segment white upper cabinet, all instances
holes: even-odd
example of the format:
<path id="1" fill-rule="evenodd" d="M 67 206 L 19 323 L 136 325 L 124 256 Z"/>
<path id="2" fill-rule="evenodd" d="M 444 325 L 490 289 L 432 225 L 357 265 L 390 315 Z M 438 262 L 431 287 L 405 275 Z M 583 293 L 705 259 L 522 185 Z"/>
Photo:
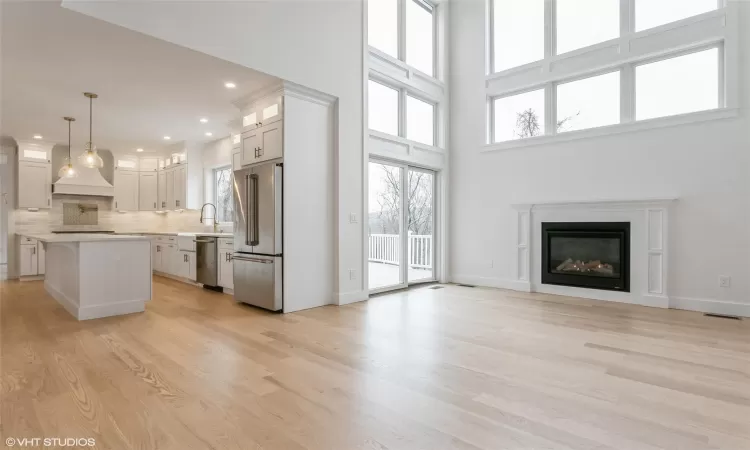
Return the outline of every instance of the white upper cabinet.
<path id="1" fill-rule="evenodd" d="M 283 157 L 283 122 L 279 121 L 268 125 L 265 124 L 258 130 L 260 135 L 260 143 L 259 162 Z"/>
<path id="2" fill-rule="evenodd" d="M 282 120 L 283 116 L 283 96 L 279 95 L 274 95 L 260 100 L 254 103 L 250 106 L 244 109 L 242 120 L 243 132 L 253 130 L 270 124 Z"/>
<path id="3" fill-rule="evenodd" d="M 168 208 L 167 197 L 167 178 L 166 171 L 160 170 L 157 175 L 158 181 L 157 192 L 157 200 L 158 210 L 165 210 Z"/>
<path id="4" fill-rule="evenodd" d="M 18 157 L 19 161 L 35 162 L 40 163 L 51 163 L 51 159 L 52 145 L 38 142 L 28 141 L 18 141 L 18 151 L 19 149 Z"/>
<path id="5" fill-rule="evenodd" d="M 274 96 L 259 102 L 258 109 L 260 113 L 260 126 L 265 126 L 281 120 L 282 118 L 283 96 Z"/>
<path id="6" fill-rule="evenodd" d="M 26 141 L 18 141 L 18 188 L 17 192 L 18 200 L 18 208 L 41 209 L 50 208 L 52 191 L 51 172 L 51 157 L 52 145 L 42 143 Z"/>
<path id="7" fill-rule="evenodd" d="M 156 172 L 141 172 L 139 175 L 139 209 L 142 211 L 154 211 L 158 209 L 158 180 Z"/>
<path id="8" fill-rule="evenodd" d="M 140 158 L 139 165 L 139 170 L 142 172 L 156 172 L 159 167 L 159 159 L 154 157 L 148 157 L 146 158 Z"/>
<path id="9" fill-rule="evenodd" d="M 51 165 L 46 162 L 39 162 L 19 161 L 18 182 L 18 208 L 50 208 L 51 202 Z"/>
<path id="10" fill-rule="evenodd" d="M 165 170 L 166 192 L 166 209 L 171 210 L 176 209 L 175 196 L 175 168 L 170 168 Z"/>
<path id="11" fill-rule="evenodd" d="M 115 172 L 114 188 L 115 194 L 115 203 L 114 208 L 119 211 L 138 211 L 139 207 L 139 173 L 125 169 L 117 169 Z"/>
<path id="12" fill-rule="evenodd" d="M 243 166 L 258 162 L 260 147 L 260 133 L 258 129 L 254 130 L 248 131 L 242 133 L 241 164 Z"/>
<path id="13" fill-rule="evenodd" d="M 174 169 L 174 186 L 175 208 L 178 209 L 187 209 L 187 165 L 181 164 Z"/>

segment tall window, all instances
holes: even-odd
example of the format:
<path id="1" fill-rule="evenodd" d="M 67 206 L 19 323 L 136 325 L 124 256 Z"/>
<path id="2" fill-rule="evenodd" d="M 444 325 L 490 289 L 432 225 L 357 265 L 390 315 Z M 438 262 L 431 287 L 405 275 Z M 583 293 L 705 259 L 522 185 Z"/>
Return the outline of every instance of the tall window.
<path id="1" fill-rule="evenodd" d="M 572 131 L 620 123 L 620 71 L 557 85 L 557 132 Z"/>
<path id="2" fill-rule="evenodd" d="M 425 145 L 436 146 L 436 115 L 437 105 L 425 99 L 418 97 L 412 92 L 404 88 L 397 88 L 388 86 L 378 81 L 369 80 L 368 87 L 368 113 L 369 129 L 408 139 Z"/>
<path id="3" fill-rule="evenodd" d="M 719 1 L 715 0 L 635 0 L 635 30 L 639 31 L 665 24 L 675 21 L 711 11 L 717 9 Z"/>
<path id="4" fill-rule="evenodd" d="M 398 18 L 399 0 L 375 0 L 368 2 L 368 42 L 370 46 L 374 47 L 395 58 L 399 58 L 398 31 Z"/>
<path id="5" fill-rule="evenodd" d="M 394 135 L 399 135 L 399 91 L 369 79 L 368 88 L 369 88 L 368 103 L 369 107 L 368 109 L 369 127 L 370 129 Z"/>
<path id="6" fill-rule="evenodd" d="M 545 19 L 545 0 L 493 0 L 493 50 L 494 71 L 500 71 L 544 59 L 545 49 Z"/>
<path id="7" fill-rule="evenodd" d="M 406 138 L 428 145 L 434 145 L 434 132 L 435 108 L 433 104 L 424 101 L 407 94 L 406 101 Z"/>
<path id="8" fill-rule="evenodd" d="M 557 31 L 557 55 L 619 37 L 620 33 L 620 0 L 557 0 L 556 5 Z"/>
<path id="9" fill-rule="evenodd" d="M 232 168 L 230 166 L 214 170 L 214 178 L 215 202 L 217 213 L 217 221 L 221 223 L 234 222 L 233 207 L 232 182 Z"/>
<path id="10" fill-rule="evenodd" d="M 435 30 L 434 7 L 427 0 L 369 0 L 368 5 L 368 41 L 369 45 L 401 61 L 430 76 L 434 76 L 435 68 Z"/>
<path id="11" fill-rule="evenodd" d="M 707 50 L 656 62 L 637 66 L 635 70 L 636 88 L 636 119 L 640 120 L 719 108 L 719 64 L 720 52 L 718 47 Z"/>
<path id="12" fill-rule="evenodd" d="M 723 0 L 489 0 L 490 10 L 489 68 L 493 73 L 486 78 L 489 138 L 491 143 L 554 135 L 613 125 L 732 107 L 737 96 L 737 75 L 724 73 L 736 66 L 733 53 L 724 50 L 736 47 L 737 20 L 728 20 L 737 10 Z M 640 31 L 701 14 L 691 20 L 679 23 L 678 30 L 664 33 Z M 702 119 L 704 114 L 692 117 L 652 123 L 648 127 Z M 724 27 L 717 29 L 717 19 L 723 19 Z"/>

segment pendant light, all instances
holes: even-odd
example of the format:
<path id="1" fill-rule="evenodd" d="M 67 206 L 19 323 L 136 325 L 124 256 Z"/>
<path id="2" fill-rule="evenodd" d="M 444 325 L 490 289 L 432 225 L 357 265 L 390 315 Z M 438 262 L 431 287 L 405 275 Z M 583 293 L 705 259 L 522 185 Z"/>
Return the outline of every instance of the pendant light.
<path id="1" fill-rule="evenodd" d="M 93 143 L 92 135 L 93 109 L 93 99 L 98 98 L 97 94 L 87 92 L 83 94 L 89 99 L 90 105 L 90 135 L 84 151 L 79 157 L 79 162 L 84 166 L 88 168 L 101 168 L 104 164 L 102 158 L 98 155 L 97 150 Z"/>
<path id="2" fill-rule="evenodd" d="M 78 172 L 73 168 L 71 157 L 71 122 L 76 120 L 71 117 L 63 117 L 68 123 L 68 129 L 69 133 L 68 140 L 68 155 L 66 159 L 65 157 L 65 162 L 58 172 L 58 176 L 61 178 L 74 178 L 78 176 Z"/>

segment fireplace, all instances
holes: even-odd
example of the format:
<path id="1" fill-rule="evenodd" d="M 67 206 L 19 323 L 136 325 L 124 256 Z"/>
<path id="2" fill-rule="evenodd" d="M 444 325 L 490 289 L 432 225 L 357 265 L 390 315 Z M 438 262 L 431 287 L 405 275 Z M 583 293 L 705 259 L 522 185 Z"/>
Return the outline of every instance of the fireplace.
<path id="1" fill-rule="evenodd" d="M 587 222 L 583 223 L 563 222 L 542 222 L 542 258 L 541 283 L 594 289 L 630 292 L 630 223 L 620 222 Z"/>

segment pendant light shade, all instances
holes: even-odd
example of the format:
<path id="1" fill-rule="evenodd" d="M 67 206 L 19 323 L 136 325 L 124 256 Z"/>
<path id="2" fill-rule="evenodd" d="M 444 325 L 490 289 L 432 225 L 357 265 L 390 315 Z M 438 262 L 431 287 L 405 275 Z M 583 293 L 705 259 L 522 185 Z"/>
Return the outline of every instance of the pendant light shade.
<path id="1" fill-rule="evenodd" d="M 102 168 L 104 164 L 102 159 L 98 154 L 92 138 L 93 110 L 93 99 L 98 98 L 97 94 L 87 92 L 83 94 L 89 99 L 90 105 L 90 131 L 89 140 L 86 144 L 85 150 L 79 157 L 80 164 L 88 168 Z"/>
<path id="2" fill-rule="evenodd" d="M 71 117 L 63 117 L 68 123 L 68 155 L 65 159 L 63 165 L 58 172 L 58 176 L 61 178 L 74 178 L 78 176 L 78 172 L 73 168 L 71 157 L 71 122 L 76 120 Z"/>

